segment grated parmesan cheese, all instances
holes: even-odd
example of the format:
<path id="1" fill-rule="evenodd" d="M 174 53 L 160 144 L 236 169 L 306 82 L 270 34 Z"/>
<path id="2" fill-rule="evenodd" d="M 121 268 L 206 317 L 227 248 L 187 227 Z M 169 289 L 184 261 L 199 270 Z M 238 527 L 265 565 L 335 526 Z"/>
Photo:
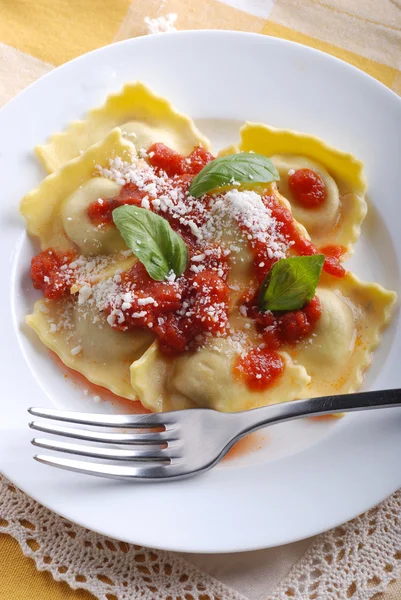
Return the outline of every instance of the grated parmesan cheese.
<path id="1" fill-rule="evenodd" d="M 146 298 L 142 298 L 138 299 L 138 305 L 143 306 L 150 304 L 158 305 L 157 304 L 153 297 L 148 297 Z"/>
<path id="2" fill-rule="evenodd" d="M 80 288 L 78 298 L 78 305 L 82 305 L 83 304 L 89 299 L 92 294 L 92 290 L 90 286 L 86 285 L 84 285 L 84 286 Z"/>

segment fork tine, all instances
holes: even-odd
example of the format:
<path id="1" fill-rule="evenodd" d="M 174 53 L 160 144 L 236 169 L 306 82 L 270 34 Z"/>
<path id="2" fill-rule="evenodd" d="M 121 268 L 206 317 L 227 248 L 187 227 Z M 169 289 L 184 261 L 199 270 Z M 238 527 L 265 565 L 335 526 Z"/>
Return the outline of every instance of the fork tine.
<path id="1" fill-rule="evenodd" d="M 38 408 L 32 407 L 27 410 L 33 416 L 77 424 L 110 427 L 141 428 L 147 428 L 158 427 L 171 424 L 176 420 L 172 414 L 168 413 L 158 413 L 140 414 L 118 415 L 84 413 L 42 408 Z"/>
<path id="2" fill-rule="evenodd" d="M 137 479 L 141 481 L 149 481 L 165 480 L 169 478 L 176 478 L 180 476 L 179 469 L 169 465 L 160 465 L 144 466 L 112 465 L 100 463 L 94 463 L 83 461 L 61 458 L 44 455 L 35 455 L 34 459 L 41 463 L 71 471 L 86 474 L 95 475 L 100 477 L 120 479 Z"/>
<path id="3" fill-rule="evenodd" d="M 50 426 L 36 421 L 29 424 L 30 428 L 43 432 L 56 435 L 60 435 L 72 438 L 89 441 L 118 444 L 164 444 L 170 441 L 178 440 L 177 430 L 173 429 L 155 433 L 135 433 L 99 432 L 54 425 Z"/>
<path id="4" fill-rule="evenodd" d="M 40 438 L 35 438 L 31 441 L 33 445 L 45 449 L 95 458 L 103 458 L 113 460 L 122 460 L 120 461 L 130 460 L 165 461 L 169 463 L 170 459 L 179 457 L 179 449 L 176 447 L 168 447 L 161 450 L 159 446 L 150 449 L 149 447 L 145 450 L 132 450 L 108 448 L 102 448 L 71 443 L 65 443 L 53 440 L 49 440 Z"/>

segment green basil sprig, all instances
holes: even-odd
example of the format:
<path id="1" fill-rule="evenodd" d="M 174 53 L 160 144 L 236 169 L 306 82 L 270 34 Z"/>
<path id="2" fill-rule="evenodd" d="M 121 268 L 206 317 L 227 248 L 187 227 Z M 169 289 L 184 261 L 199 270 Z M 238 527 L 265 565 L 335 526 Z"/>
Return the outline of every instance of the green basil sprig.
<path id="1" fill-rule="evenodd" d="M 266 183 L 279 180 L 280 178 L 278 171 L 270 159 L 260 154 L 243 152 L 241 153 L 224 156 L 215 159 L 206 165 L 192 180 L 189 190 L 189 194 L 196 198 L 211 191 L 228 185 L 245 183 L 249 184 Z"/>
<path id="2" fill-rule="evenodd" d="M 308 256 L 300 256 L 283 259 L 274 264 L 271 270 L 266 277 L 261 288 L 259 298 L 259 307 L 261 310 L 284 311 L 300 309 L 312 299 L 315 293 L 316 287 L 319 281 L 325 258 L 323 254 Z"/>
<path id="3" fill-rule="evenodd" d="M 113 219 L 125 242 L 139 260 L 145 267 L 150 277 L 155 280 L 162 281 L 173 271 L 178 278 L 185 270 L 189 261 L 188 249 L 184 241 L 171 227 L 167 220 L 146 209 L 128 205 L 123 205 L 113 210 Z"/>

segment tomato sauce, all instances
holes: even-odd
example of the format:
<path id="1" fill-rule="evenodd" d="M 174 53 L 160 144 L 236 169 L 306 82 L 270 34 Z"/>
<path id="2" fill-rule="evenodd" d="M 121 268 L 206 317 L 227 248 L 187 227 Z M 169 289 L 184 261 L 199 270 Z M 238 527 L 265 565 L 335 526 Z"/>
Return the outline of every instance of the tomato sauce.
<path id="1" fill-rule="evenodd" d="M 298 310 L 283 312 L 260 311 L 257 306 L 255 300 L 248 305 L 248 315 L 255 320 L 257 331 L 263 335 L 263 340 L 266 346 L 270 349 L 278 349 L 284 344 L 288 344 L 292 345 L 310 336 L 313 332 L 314 328 L 322 313 L 322 308 L 318 297 L 316 296 L 303 308 Z"/>
<path id="2" fill-rule="evenodd" d="M 257 347 L 252 349 L 243 356 L 238 357 L 233 367 L 234 375 L 238 378 L 244 380 L 247 386 L 254 391 L 264 391 L 274 384 L 284 371 L 284 363 L 281 357 L 276 351 Z"/>
<path id="3" fill-rule="evenodd" d="M 200 172 L 204 166 L 215 158 L 213 155 L 200 146 L 194 149 L 192 153 L 187 157 L 185 157 L 161 143 L 156 143 L 149 147 L 147 152 L 149 159 L 149 163 L 155 168 L 156 172 L 160 171 L 164 171 L 169 177 L 173 177 L 177 175 L 189 174 L 194 176 Z"/>
<path id="4" fill-rule="evenodd" d="M 214 270 L 206 268 L 200 273 L 187 273 L 176 281 L 173 285 L 151 279 L 142 264 L 138 262 L 127 272 L 122 275 L 122 284 L 125 289 L 135 289 L 136 293 L 130 311 L 126 313 L 125 321 L 120 324 L 116 322 L 114 326 L 118 329 L 125 330 L 138 327 L 151 329 L 158 337 L 161 351 L 166 354 L 173 354 L 187 350 L 195 349 L 204 339 L 206 334 L 223 334 L 228 320 L 229 289 L 225 281 L 227 269 L 222 269 L 224 273 L 221 278 Z M 151 297 L 154 301 L 151 305 L 142 305 L 141 300 Z M 105 311 L 110 314 L 112 307 L 108 306 Z"/>
<path id="5" fill-rule="evenodd" d="M 31 268 L 30 273 L 34 288 L 42 291 L 45 298 L 53 300 L 57 300 L 62 298 L 70 288 L 73 282 L 67 280 L 63 272 L 62 267 L 72 262 L 76 256 L 76 252 L 72 251 L 63 252 L 58 252 L 52 249 L 48 249 L 33 257 L 31 261 Z"/>
<path id="6" fill-rule="evenodd" d="M 302 309 L 281 313 L 268 311 L 264 312 L 260 311 L 254 301 L 249 303 L 247 313 L 255 321 L 257 332 L 263 337 L 263 347 L 254 348 L 236 360 L 233 369 L 235 375 L 244 380 L 249 388 L 256 391 L 263 391 L 275 383 L 284 370 L 284 364 L 277 351 L 285 344 L 294 345 L 302 340 L 310 337 L 322 312 L 321 303 L 316 295 L 308 305 Z"/>
<path id="7" fill-rule="evenodd" d="M 304 207 L 310 209 L 317 208 L 322 205 L 326 198 L 327 194 L 326 185 L 320 176 L 312 170 L 305 168 L 295 171 L 288 179 L 289 188 L 295 200 Z"/>
<path id="8" fill-rule="evenodd" d="M 326 272 L 336 277 L 344 277 L 346 273 L 345 269 L 341 266 L 340 262 L 346 254 L 347 250 L 344 246 L 338 245 L 328 245 L 320 248 L 320 252 L 326 256 L 324 268 Z"/>
<path id="9" fill-rule="evenodd" d="M 112 212 L 116 208 L 123 205 L 128 205 L 141 206 L 142 199 L 145 197 L 146 193 L 138 188 L 138 186 L 134 184 L 128 183 L 122 187 L 118 195 L 112 198 L 106 199 L 99 199 L 91 203 L 87 209 L 87 213 L 90 220 L 94 225 L 109 225 L 113 224 Z"/>

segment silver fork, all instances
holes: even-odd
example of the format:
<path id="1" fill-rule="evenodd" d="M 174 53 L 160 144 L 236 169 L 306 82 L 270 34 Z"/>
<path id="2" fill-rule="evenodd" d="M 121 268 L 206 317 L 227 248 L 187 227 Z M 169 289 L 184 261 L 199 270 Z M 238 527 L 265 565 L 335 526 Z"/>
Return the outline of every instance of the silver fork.
<path id="1" fill-rule="evenodd" d="M 39 454 L 34 457 L 39 462 L 77 472 L 111 478 L 147 481 L 159 481 L 180 479 L 204 472 L 216 465 L 239 439 L 258 429 L 274 424 L 304 417 L 380 408 L 401 407 L 401 389 L 386 390 L 315 398 L 278 404 L 238 413 L 223 413 L 208 409 L 193 409 L 171 412 L 136 415 L 120 415 L 90 414 L 41 408 L 30 408 L 29 412 L 34 416 L 66 423 L 92 427 L 118 429 L 113 431 L 87 429 L 48 424 L 42 421 L 29 423 L 31 428 L 43 432 L 91 442 L 99 442 L 109 446 L 94 446 L 36 438 L 31 441 L 33 445 L 47 449 L 91 458 L 96 461 L 84 461 Z M 111 462 L 96 462 L 99 458 Z"/>

